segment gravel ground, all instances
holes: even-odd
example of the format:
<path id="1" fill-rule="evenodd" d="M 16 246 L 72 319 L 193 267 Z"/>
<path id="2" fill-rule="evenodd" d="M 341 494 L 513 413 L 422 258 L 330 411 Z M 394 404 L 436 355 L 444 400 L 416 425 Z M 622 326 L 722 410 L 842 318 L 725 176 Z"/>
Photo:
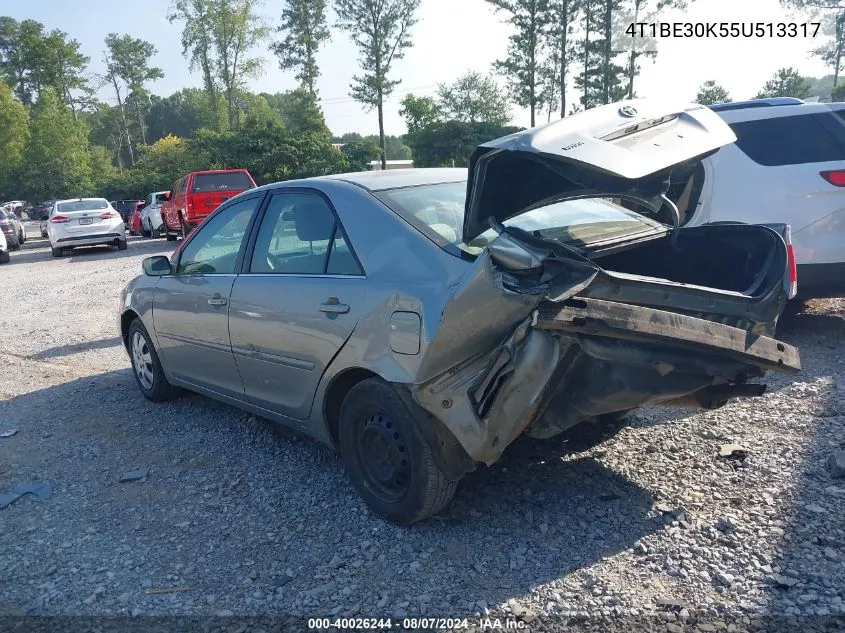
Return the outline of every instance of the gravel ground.
<path id="1" fill-rule="evenodd" d="M 770 376 L 768 394 L 707 413 L 654 407 L 640 412 L 620 434 L 585 452 L 559 441 L 517 446 L 499 463 L 466 476 L 451 506 L 438 518 L 411 528 L 398 528 L 371 515 L 347 481 L 338 457 L 325 447 L 275 428 L 271 423 L 196 395 L 159 406 L 146 402 L 137 390 L 115 330 L 118 289 L 140 271 L 141 258 L 173 249 L 166 241 L 131 239 L 128 251 L 96 249 L 55 260 L 31 224 L 31 240 L 1 268 L 0 431 L 18 429 L 12 437 L 0 438 L 0 493 L 20 482 L 50 482 L 53 496 L 39 502 L 28 495 L 0 511 L 0 615 L 174 615 L 415 616 L 467 617 L 516 615 L 529 629 L 550 630 L 570 616 L 603 623 L 636 616 L 673 633 L 698 620 L 698 630 L 717 630 L 744 616 L 817 616 L 794 621 L 820 626 L 821 616 L 845 614 L 845 480 L 831 477 L 826 460 L 845 445 L 845 357 L 841 352 L 845 330 L 845 300 L 817 301 L 783 323 L 779 337 L 800 347 L 804 369 L 797 378 Z M 745 460 L 718 457 L 720 447 L 733 441 L 745 447 Z M 150 469 L 146 480 L 120 483 L 120 475 L 135 469 Z"/>

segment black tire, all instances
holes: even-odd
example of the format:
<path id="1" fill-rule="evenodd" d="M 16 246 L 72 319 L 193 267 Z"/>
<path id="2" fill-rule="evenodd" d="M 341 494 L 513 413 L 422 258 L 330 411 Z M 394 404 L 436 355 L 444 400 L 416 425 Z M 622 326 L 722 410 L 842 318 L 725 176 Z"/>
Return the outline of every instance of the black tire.
<path id="1" fill-rule="evenodd" d="M 27 238 L 26 237 L 25 232 L 22 231 L 19 237 L 19 243 L 21 244 L 25 243 Z"/>
<path id="2" fill-rule="evenodd" d="M 190 232 L 190 229 L 187 224 L 182 215 L 180 213 L 180 224 L 181 238 L 182 240 L 186 239 Z"/>
<path id="3" fill-rule="evenodd" d="M 391 522 L 407 525 L 423 520 L 435 514 L 448 505 L 456 490 L 458 481 L 448 481 L 434 461 L 430 447 L 417 427 L 426 421 L 418 422 L 390 384 L 373 377 L 354 386 L 346 396 L 341 407 L 339 430 L 339 450 L 351 482 L 361 497 L 374 512 Z"/>
<path id="4" fill-rule="evenodd" d="M 133 375 L 140 390 L 144 397 L 153 402 L 163 402 L 177 397 L 181 390 L 169 383 L 166 378 L 156 351 L 147 332 L 140 319 L 136 318 L 130 326 L 128 333 L 128 341 L 129 353 L 133 371 Z M 134 354 L 133 342 L 137 333 L 142 337 L 151 361 L 145 365 L 152 376 L 151 386 L 145 385 L 139 375 L 136 363 L 140 362 Z"/>
<path id="5" fill-rule="evenodd" d="M 151 236 L 151 232 L 147 231 L 146 230 L 142 228 L 141 231 L 141 236 L 145 238 L 150 238 Z"/>
<path id="6" fill-rule="evenodd" d="M 165 236 L 167 241 L 172 242 L 177 241 L 178 235 L 170 232 L 166 230 L 165 232 Z"/>
<path id="7" fill-rule="evenodd" d="M 64 253 L 64 249 L 60 247 L 51 247 L 51 252 L 53 257 L 62 257 Z"/>
<path id="8" fill-rule="evenodd" d="M 8 251 L 0 251 L 0 264 L 7 263 L 9 263 L 10 259 L 10 255 Z"/>
<path id="9" fill-rule="evenodd" d="M 10 242 L 8 243 L 8 247 L 9 251 L 16 251 L 20 249 L 21 247 L 20 243 L 16 237 L 14 242 Z"/>
<path id="10" fill-rule="evenodd" d="M 118 250 L 122 251 L 127 250 L 128 246 L 127 241 L 125 240 L 119 240 L 117 244 Z"/>

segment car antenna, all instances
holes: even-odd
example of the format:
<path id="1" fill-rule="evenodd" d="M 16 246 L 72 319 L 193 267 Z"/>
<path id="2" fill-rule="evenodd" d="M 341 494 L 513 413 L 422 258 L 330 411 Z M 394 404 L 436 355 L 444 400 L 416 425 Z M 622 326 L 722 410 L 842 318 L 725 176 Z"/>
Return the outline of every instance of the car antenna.
<path id="1" fill-rule="evenodd" d="M 666 196 L 666 194 L 662 194 L 661 197 L 665 205 L 672 211 L 673 219 L 673 224 L 672 231 L 670 234 L 670 243 L 673 248 L 677 248 L 677 242 L 680 226 L 680 213 L 675 203 Z"/>

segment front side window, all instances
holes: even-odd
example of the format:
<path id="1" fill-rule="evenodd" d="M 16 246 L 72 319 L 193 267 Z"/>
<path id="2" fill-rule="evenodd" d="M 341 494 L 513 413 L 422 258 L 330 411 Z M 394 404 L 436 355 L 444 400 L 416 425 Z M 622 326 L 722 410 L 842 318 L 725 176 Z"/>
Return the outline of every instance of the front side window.
<path id="1" fill-rule="evenodd" d="M 251 273 L 316 274 L 359 275 L 363 273 L 348 246 L 332 211 L 324 199 L 313 193 L 280 193 L 272 196 L 259 230 L 250 267 Z"/>
<path id="2" fill-rule="evenodd" d="M 185 246 L 180 253 L 177 274 L 235 274 L 238 254 L 243 244 L 248 226 L 253 213 L 260 202 L 260 198 L 252 198 L 234 204 L 208 220 L 197 229 L 197 233 Z"/>

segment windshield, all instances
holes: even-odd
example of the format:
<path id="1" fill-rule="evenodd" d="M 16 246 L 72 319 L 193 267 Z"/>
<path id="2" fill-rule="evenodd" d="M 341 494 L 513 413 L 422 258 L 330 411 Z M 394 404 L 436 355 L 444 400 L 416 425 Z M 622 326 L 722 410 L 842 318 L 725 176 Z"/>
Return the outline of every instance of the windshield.
<path id="1" fill-rule="evenodd" d="M 229 191 L 250 189 L 253 185 L 248 175 L 243 172 L 229 172 L 225 173 L 203 174 L 196 174 L 193 179 L 192 192 L 208 192 L 222 190 Z"/>
<path id="2" fill-rule="evenodd" d="M 107 201 L 103 199 L 95 199 L 91 200 L 82 200 L 58 203 L 57 208 L 57 212 L 70 212 L 106 209 L 109 205 Z"/>
<path id="3" fill-rule="evenodd" d="M 524 213 L 505 222 L 505 226 L 512 226 L 532 233 L 540 237 L 552 239 L 569 246 L 588 249 L 603 243 L 666 230 L 665 226 L 605 199 L 591 198 L 553 203 Z M 476 255 L 498 235 L 491 228 L 467 245 L 462 238 L 466 191 L 466 181 L 392 189 L 374 193 L 376 197 L 448 252 L 458 255 L 462 252 Z"/>

